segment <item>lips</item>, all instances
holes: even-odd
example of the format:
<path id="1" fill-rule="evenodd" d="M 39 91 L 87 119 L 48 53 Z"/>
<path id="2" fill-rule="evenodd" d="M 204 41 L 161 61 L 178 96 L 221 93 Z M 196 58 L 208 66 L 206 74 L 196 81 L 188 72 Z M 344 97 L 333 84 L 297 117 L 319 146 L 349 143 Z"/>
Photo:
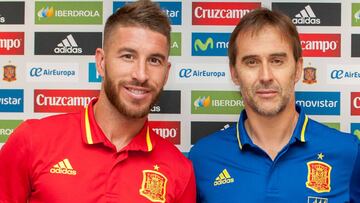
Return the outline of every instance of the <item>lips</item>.
<path id="1" fill-rule="evenodd" d="M 125 86 L 125 88 L 127 91 L 127 93 L 135 99 L 143 99 L 148 96 L 150 92 L 150 88 L 148 88 L 137 86 L 132 86 L 128 85 L 130 86 Z"/>
<path id="2" fill-rule="evenodd" d="M 261 90 L 257 90 L 256 93 L 258 95 L 263 98 L 270 98 L 275 97 L 278 93 L 278 91 L 277 90 L 269 89 L 259 89 Z"/>

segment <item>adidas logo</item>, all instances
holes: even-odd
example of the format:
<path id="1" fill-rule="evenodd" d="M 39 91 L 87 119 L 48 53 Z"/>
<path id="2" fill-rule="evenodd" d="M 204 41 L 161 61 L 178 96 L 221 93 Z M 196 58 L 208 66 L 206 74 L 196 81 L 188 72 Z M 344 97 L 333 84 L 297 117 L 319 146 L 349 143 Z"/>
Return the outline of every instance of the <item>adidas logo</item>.
<path id="1" fill-rule="evenodd" d="M 56 48 L 54 50 L 55 53 L 67 54 L 70 53 L 78 54 L 82 53 L 82 48 L 78 48 L 78 45 L 72 35 L 73 34 L 71 34 L 66 37 L 66 38 L 62 40 L 62 42 L 58 44 Z"/>
<path id="2" fill-rule="evenodd" d="M 214 186 L 218 186 L 220 185 L 232 183 L 234 182 L 234 178 L 231 178 L 230 174 L 228 173 L 227 169 L 224 169 L 216 178 L 214 182 Z"/>
<path id="3" fill-rule="evenodd" d="M 76 175 L 77 172 L 72 167 L 68 159 L 63 159 L 65 160 L 61 161 L 53 166 L 50 170 L 50 173 L 57 174 L 72 175 Z"/>
<path id="4" fill-rule="evenodd" d="M 310 6 L 311 5 L 306 5 L 304 9 L 300 11 L 300 13 L 295 15 L 295 18 L 292 19 L 292 22 L 295 24 L 300 24 L 298 25 L 305 24 L 320 24 L 321 22 L 322 21 L 318 18 L 317 18 L 315 14 Z"/>

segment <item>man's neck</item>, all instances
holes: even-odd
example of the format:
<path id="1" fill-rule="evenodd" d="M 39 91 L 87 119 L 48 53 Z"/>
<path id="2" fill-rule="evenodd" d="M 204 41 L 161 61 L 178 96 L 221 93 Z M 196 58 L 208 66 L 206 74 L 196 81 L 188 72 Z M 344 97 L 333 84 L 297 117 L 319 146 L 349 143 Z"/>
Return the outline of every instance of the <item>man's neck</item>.
<path id="1" fill-rule="evenodd" d="M 140 131 L 143 127 L 147 117 L 139 118 L 140 119 L 129 118 L 119 113 L 117 109 L 109 102 L 105 95 L 101 95 L 100 92 L 99 100 L 95 103 L 94 108 L 94 116 L 97 123 L 100 127 L 103 132 L 110 142 L 116 147 L 117 151 L 120 151 L 123 147 L 127 146 L 130 142 Z"/>
<path id="2" fill-rule="evenodd" d="M 298 114 L 294 106 L 291 108 L 289 107 L 278 114 L 274 116 L 266 116 L 260 115 L 250 109 L 246 110 L 247 116 L 249 117 L 245 121 L 245 128 L 253 143 L 265 151 L 273 161 L 277 155 L 285 145 L 289 143 L 297 122 L 298 118 Z"/>

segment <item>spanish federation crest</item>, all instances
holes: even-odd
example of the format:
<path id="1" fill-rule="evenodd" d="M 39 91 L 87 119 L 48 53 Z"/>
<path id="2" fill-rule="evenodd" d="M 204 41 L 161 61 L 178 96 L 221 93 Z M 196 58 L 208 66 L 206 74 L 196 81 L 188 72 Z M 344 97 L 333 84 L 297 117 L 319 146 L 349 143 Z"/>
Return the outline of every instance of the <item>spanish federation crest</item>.
<path id="1" fill-rule="evenodd" d="M 166 200 L 166 192 L 167 178 L 161 173 L 157 171 L 151 170 L 143 170 L 143 175 L 142 186 L 140 190 L 140 194 L 148 199 L 153 202 L 157 202 L 164 203 Z M 158 169 L 157 165 L 154 169 Z"/>
<path id="2" fill-rule="evenodd" d="M 303 83 L 309 84 L 313 84 L 317 82 L 316 77 L 316 68 L 312 67 L 305 67 L 304 70 L 303 79 Z"/>
<path id="3" fill-rule="evenodd" d="M 16 66 L 12 65 L 4 65 L 3 68 L 4 71 L 3 78 L 4 81 L 9 81 L 7 82 L 15 81 L 16 79 Z"/>
<path id="4" fill-rule="evenodd" d="M 307 187 L 313 190 L 318 193 L 329 192 L 330 192 L 331 189 L 330 184 L 330 179 L 331 171 L 332 167 L 326 163 L 325 162 L 317 161 L 311 161 L 307 163 L 308 171 L 306 186 Z"/>

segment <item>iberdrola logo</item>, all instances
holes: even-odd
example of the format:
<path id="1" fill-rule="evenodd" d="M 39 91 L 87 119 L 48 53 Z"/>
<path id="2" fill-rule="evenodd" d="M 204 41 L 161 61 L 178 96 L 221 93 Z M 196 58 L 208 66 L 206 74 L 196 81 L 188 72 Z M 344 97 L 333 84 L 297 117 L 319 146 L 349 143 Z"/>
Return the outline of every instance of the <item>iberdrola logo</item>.
<path id="1" fill-rule="evenodd" d="M 206 96 L 200 96 L 199 98 L 194 101 L 194 104 L 195 108 L 204 107 L 208 107 L 210 104 L 210 100 L 211 102 L 210 96 L 204 97 Z"/>
<path id="2" fill-rule="evenodd" d="M 49 7 L 44 8 L 43 6 L 43 8 L 39 10 L 37 14 L 39 18 L 45 18 L 54 16 L 54 8 L 52 7 L 49 8 Z"/>

